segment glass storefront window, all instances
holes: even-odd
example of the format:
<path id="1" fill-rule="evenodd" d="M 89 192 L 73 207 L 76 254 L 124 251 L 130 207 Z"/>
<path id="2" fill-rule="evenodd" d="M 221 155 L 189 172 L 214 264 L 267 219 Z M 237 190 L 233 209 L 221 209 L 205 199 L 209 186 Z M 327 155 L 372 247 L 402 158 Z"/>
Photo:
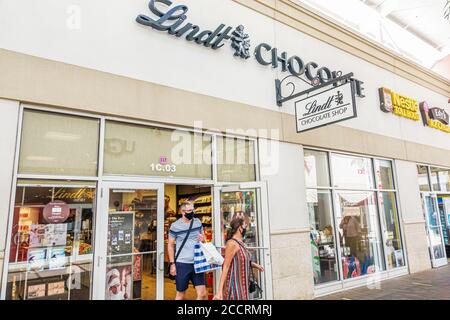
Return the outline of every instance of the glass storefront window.
<path id="1" fill-rule="evenodd" d="M 255 161 L 255 150 L 254 141 L 220 136 L 217 136 L 217 163 L 218 181 L 225 182 L 239 182 L 254 181 L 256 180 Z"/>
<path id="2" fill-rule="evenodd" d="M 383 270 L 384 270 L 384 262 L 379 231 L 378 219 L 378 215 L 374 192 L 336 192 L 336 216 L 339 229 L 339 235 L 342 259 L 341 264 L 344 279 L 353 278 Z"/>
<path id="3" fill-rule="evenodd" d="M 19 163 L 19 173 L 24 174 L 43 174 L 73 176 L 97 176 L 99 132 L 99 120 L 75 116 L 58 114 L 32 110 L 25 110 L 23 114 L 23 123 Z"/>
<path id="4" fill-rule="evenodd" d="M 431 167 L 430 169 L 431 181 L 432 186 L 434 191 L 449 192 L 450 190 L 450 169 L 439 168 L 435 167 Z"/>
<path id="5" fill-rule="evenodd" d="M 107 121 L 105 131 L 104 162 L 104 173 L 114 175 L 135 175 L 196 178 L 201 179 L 212 179 L 212 156 L 211 152 L 212 136 L 184 131 L 155 128 L 132 124 L 111 121 Z"/>
<path id="6" fill-rule="evenodd" d="M 375 165 L 375 173 L 377 185 L 377 189 L 380 189 L 391 190 L 395 189 L 394 182 L 392 166 L 392 162 L 391 161 L 383 160 L 378 160 L 378 159 L 374 161 Z"/>
<path id="7" fill-rule="evenodd" d="M 428 167 L 426 166 L 421 165 L 417 165 L 418 173 L 419 187 L 420 191 L 430 191 L 430 187 L 428 173 Z"/>
<path id="8" fill-rule="evenodd" d="M 404 266 L 405 264 L 404 255 L 400 232 L 399 219 L 395 196 L 395 192 L 380 192 L 379 195 L 380 213 L 383 218 L 384 226 L 383 230 L 386 250 L 387 264 L 390 269 Z"/>
<path id="9" fill-rule="evenodd" d="M 328 160 L 327 153 L 318 151 L 304 149 L 304 159 L 305 181 L 307 187 L 329 187 L 330 183 L 328 165 Z"/>
<path id="10" fill-rule="evenodd" d="M 231 192 L 221 192 L 220 199 L 221 203 L 221 223 L 223 238 L 222 244 L 225 246 L 229 233 L 231 220 L 237 215 L 243 215 L 248 224 L 246 235 L 244 241 L 251 253 L 251 260 L 256 263 L 262 263 L 263 252 L 259 249 L 260 245 L 261 229 L 261 224 L 257 217 L 258 210 L 257 205 L 257 191 L 254 189 L 249 189 L 247 190 L 243 190 Z M 258 299 L 262 299 L 262 293 L 260 292 L 250 293 L 250 300 Z M 254 276 L 258 284 L 262 284 L 262 277 L 260 273 L 254 272 Z"/>
<path id="11" fill-rule="evenodd" d="M 80 300 L 89 299 L 91 284 L 93 229 L 94 213 L 93 204 L 95 192 L 95 186 L 82 186 L 78 183 L 71 185 L 50 184 L 41 186 L 29 186 L 28 184 L 22 185 L 18 184 L 15 201 L 7 280 L 7 289 L 6 298 L 14 300 L 37 299 Z"/>
<path id="12" fill-rule="evenodd" d="M 389 269 L 404 267 L 406 263 L 401 236 L 400 220 L 396 200 L 396 188 L 394 176 L 394 161 L 388 160 L 376 159 L 304 149 L 305 159 L 306 194 L 311 230 L 311 241 L 313 261 L 314 279 L 315 285 L 330 281 L 341 281 Z M 329 240 L 327 249 L 322 249 L 323 237 Z M 331 175 L 331 187 L 327 187 L 329 171 Z M 342 279 L 341 276 L 337 265 L 342 269 Z"/>
<path id="13" fill-rule="evenodd" d="M 345 155 L 331 154 L 331 162 L 334 187 L 338 188 L 359 189 L 374 189 L 374 184 L 371 161 L 369 158 L 354 157 Z"/>
<path id="14" fill-rule="evenodd" d="M 336 263 L 336 250 L 331 198 L 331 193 L 327 190 L 323 190 L 307 189 L 307 205 L 309 214 L 311 233 L 310 232 L 313 265 L 314 283 L 319 284 L 328 282 L 338 280 L 338 269 Z"/>

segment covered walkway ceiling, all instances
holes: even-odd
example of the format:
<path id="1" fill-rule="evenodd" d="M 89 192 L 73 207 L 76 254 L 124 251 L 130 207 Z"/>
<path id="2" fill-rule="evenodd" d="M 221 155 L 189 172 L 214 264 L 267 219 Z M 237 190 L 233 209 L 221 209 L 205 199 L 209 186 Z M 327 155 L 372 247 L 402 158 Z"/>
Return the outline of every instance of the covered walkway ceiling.
<path id="1" fill-rule="evenodd" d="M 417 63 L 434 71 L 450 80 L 450 0 L 325 0 L 291 0 L 295 2 L 301 2 L 366 36 L 403 56 Z"/>

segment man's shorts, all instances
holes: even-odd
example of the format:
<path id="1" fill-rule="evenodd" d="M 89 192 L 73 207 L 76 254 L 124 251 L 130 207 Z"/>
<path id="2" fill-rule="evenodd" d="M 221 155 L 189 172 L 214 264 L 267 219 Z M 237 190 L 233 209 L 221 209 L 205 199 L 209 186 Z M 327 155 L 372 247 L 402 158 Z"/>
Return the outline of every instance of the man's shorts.
<path id="1" fill-rule="evenodd" d="M 189 285 L 189 281 L 191 281 L 195 288 L 197 286 L 205 285 L 205 274 L 203 273 L 196 274 L 194 270 L 194 264 L 181 263 L 177 262 L 176 265 L 176 279 L 175 277 L 176 285 L 176 290 L 179 292 L 183 292 L 187 290 Z"/>

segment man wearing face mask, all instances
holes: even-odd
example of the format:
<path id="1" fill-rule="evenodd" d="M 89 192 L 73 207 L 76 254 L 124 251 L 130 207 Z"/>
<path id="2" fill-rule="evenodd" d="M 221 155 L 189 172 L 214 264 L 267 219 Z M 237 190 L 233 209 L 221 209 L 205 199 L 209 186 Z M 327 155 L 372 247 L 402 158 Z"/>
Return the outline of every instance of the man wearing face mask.
<path id="1" fill-rule="evenodd" d="M 184 202 L 180 208 L 182 217 L 172 224 L 169 231 L 168 246 L 168 251 L 170 274 L 175 276 L 176 286 L 176 300 L 183 300 L 185 297 L 185 293 L 191 281 L 197 291 L 197 300 L 206 300 L 207 296 L 204 273 L 196 274 L 194 270 L 194 247 L 197 241 L 205 242 L 204 230 L 201 221 L 194 217 L 194 206 L 192 202 Z M 176 249 L 174 248 L 176 243 Z M 181 245 L 182 247 L 180 252 Z"/>

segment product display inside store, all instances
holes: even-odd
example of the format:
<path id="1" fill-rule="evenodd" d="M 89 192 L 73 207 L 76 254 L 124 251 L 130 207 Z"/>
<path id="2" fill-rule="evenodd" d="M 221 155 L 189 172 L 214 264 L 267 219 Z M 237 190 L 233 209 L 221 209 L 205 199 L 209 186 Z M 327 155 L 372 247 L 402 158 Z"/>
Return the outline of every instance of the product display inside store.
<path id="1" fill-rule="evenodd" d="M 339 224 L 339 239 L 340 239 L 343 274 L 344 279 L 352 278 L 376 272 L 384 269 L 381 247 L 380 236 L 378 233 L 377 214 L 374 195 L 373 193 L 342 192 L 338 194 L 337 203 L 338 208 L 336 213 Z"/>
<path id="2" fill-rule="evenodd" d="M 16 192 L 8 271 L 7 299 L 89 299 L 90 295 L 93 239 L 92 230 L 94 216 L 93 211 L 93 202 L 95 194 L 95 186 L 79 186 L 83 183 L 69 182 L 46 182 L 33 186 L 29 181 L 19 181 Z"/>
<path id="3" fill-rule="evenodd" d="M 329 191 L 325 190 L 307 190 L 307 202 L 309 215 L 310 219 L 311 229 L 310 235 L 311 239 L 311 249 L 313 264 L 314 283 L 317 284 L 333 281 L 338 279 L 338 269 L 336 263 L 336 251 L 333 224 L 331 220 L 331 196 Z"/>

